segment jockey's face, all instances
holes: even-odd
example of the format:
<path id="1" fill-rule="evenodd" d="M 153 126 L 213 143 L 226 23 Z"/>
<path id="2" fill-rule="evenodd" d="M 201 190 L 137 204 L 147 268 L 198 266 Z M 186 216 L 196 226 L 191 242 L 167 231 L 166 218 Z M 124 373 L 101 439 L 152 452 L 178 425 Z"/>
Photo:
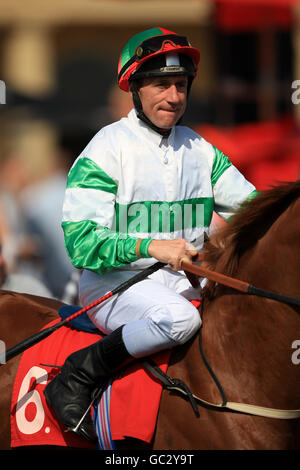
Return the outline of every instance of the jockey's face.
<path id="1" fill-rule="evenodd" d="M 186 107 L 187 97 L 187 89 L 188 81 L 187 77 L 183 75 L 173 76 L 153 77 L 144 79 L 139 90 L 139 95 L 142 105 L 144 113 L 153 124 L 162 129 L 169 129 L 173 127 L 183 115 Z"/>

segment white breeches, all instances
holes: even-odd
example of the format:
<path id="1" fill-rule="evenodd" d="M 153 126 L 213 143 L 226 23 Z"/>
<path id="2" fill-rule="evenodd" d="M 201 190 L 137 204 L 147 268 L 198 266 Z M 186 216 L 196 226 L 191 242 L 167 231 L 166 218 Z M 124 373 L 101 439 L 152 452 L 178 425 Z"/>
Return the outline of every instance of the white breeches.
<path id="1" fill-rule="evenodd" d="M 184 343 L 192 337 L 201 326 L 201 319 L 198 311 L 187 299 L 199 299 L 200 290 L 192 288 L 183 272 L 177 272 L 164 268 L 154 273 L 144 280 L 135 284 L 122 293 L 111 298 L 88 312 L 89 317 L 93 322 L 103 333 L 108 334 L 121 326 L 125 325 L 122 332 L 125 345 L 129 353 L 135 357 L 141 357 Z M 91 303 L 135 275 L 138 271 L 130 271 L 121 270 L 109 272 L 101 276 L 89 271 L 84 271 L 81 277 L 79 289 L 81 305 L 85 306 Z"/>

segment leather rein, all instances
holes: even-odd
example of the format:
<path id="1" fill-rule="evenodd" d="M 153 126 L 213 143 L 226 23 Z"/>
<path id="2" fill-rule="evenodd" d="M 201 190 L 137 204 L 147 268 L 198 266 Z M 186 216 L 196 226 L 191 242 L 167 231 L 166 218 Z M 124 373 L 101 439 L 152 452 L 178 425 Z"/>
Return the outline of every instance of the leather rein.
<path id="1" fill-rule="evenodd" d="M 222 399 L 222 403 L 218 404 L 212 403 L 202 399 L 192 393 L 188 387 L 181 379 L 171 378 L 160 369 L 153 360 L 150 359 L 143 361 L 143 366 L 154 376 L 162 382 L 166 389 L 178 392 L 185 396 L 189 401 L 197 417 L 199 417 L 198 403 L 205 407 L 217 410 L 226 410 L 258 416 L 279 419 L 296 419 L 300 418 L 300 409 L 288 410 L 268 408 L 249 404 L 233 402 L 228 402 L 224 391 L 219 381 L 208 362 L 203 349 L 202 340 L 202 326 L 199 331 L 199 348 L 204 363 L 218 389 Z M 207 268 L 183 261 L 182 268 L 184 271 L 193 287 L 199 287 L 199 281 L 196 276 L 204 277 L 211 280 L 249 295 L 254 295 L 275 300 L 292 305 L 300 306 L 300 298 L 292 297 L 263 289 L 258 288 L 247 283 L 216 272 L 212 271 Z M 204 253 L 199 253 L 195 261 L 203 261 Z M 201 300 L 200 313 L 202 318 L 204 300 Z"/>

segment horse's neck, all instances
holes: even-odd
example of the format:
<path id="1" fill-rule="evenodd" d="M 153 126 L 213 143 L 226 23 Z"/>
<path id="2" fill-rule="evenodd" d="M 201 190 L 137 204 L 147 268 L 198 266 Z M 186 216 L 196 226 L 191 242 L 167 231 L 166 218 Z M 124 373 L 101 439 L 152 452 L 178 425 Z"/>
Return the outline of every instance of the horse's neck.
<path id="1" fill-rule="evenodd" d="M 258 287 L 292 296 L 300 297 L 300 274 L 299 270 L 300 258 L 300 198 L 286 210 L 274 223 L 271 229 L 267 231 L 254 247 L 242 257 L 239 263 L 239 268 L 234 277 L 240 278 Z"/>
<path id="2" fill-rule="evenodd" d="M 253 296 L 247 296 L 219 286 L 217 297 L 212 301 L 204 301 L 203 328 L 203 348 L 208 360 L 221 383 L 229 401 L 245 402 L 280 408 L 298 408 L 300 404 L 295 384 L 299 379 L 299 372 L 292 359 L 294 353 L 293 344 L 299 339 L 300 309 L 275 301 Z M 246 281 L 257 287 L 300 298 L 300 273 L 298 268 L 300 261 L 300 201 L 291 206 L 273 225 L 272 229 L 267 232 L 254 247 L 241 257 L 238 270 L 233 277 Z M 219 393 L 201 359 L 196 339 L 188 349 L 183 364 L 193 389 L 202 391 L 207 398 L 220 400 Z"/>
<path id="3" fill-rule="evenodd" d="M 292 344 L 295 334 L 288 334 L 281 328 L 277 328 L 276 317 L 281 311 L 266 311 L 258 299 L 238 302 L 235 295 L 232 303 L 232 296 L 226 296 L 226 303 L 219 301 L 206 305 L 203 317 L 202 336 L 202 345 L 205 357 L 220 382 L 228 401 L 253 404 L 274 408 L 288 409 L 299 408 L 299 394 L 295 388 L 299 389 L 299 372 L 297 387 L 295 385 L 297 381 L 295 366 L 292 362 Z M 168 373 L 172 377 L 177 377 L 185 381 L 193 393 L 208 401 L 218 404 L 222 402 L 220 393 L 204 362 L 199 350 L 198 337 L 194 337 L 190 342 L 174 351 Z M 247 320 L 247 315 L 252 316 L 251 322 Z"/>
<path id="4" fill-rule="evenodd" d="M 300 309 L 275 301 L 253 296 L 246 296 L 221 287 L 219 291 L 219 296 L 204 307 L 203 330 L 203 343 L 209 359 L 228 395 L 228 401 L 241 401 L 278 408 L 298 408 L 300 404 L 294 383 L 299 381 L 299 368 L 298 375 L 292 360 L 294 341 L 299 339 Z M 240 267 L 234 277 L 249 282 L 255 286 L 292 296 L 300 297 L 300 274 L 298 268 L 300 260 L 299 232 L 289 226 L 284 214 L 274 225 L 273 230 L 268 232 L 251 251 L 243 256 L 240 261 Z"/>

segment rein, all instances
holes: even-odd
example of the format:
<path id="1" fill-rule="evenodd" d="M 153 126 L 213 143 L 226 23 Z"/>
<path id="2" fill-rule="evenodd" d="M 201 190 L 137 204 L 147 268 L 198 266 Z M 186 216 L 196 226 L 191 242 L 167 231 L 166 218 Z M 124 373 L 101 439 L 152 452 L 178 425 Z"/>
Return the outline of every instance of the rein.
<path id="1" fill-rule="evenodd" d="M 183 270 L 196 275 L 202 277 L 234 289 L 239 291 L 245 294 L 258 296 L 266 298 L 293 305 L 300 306 L 300 298 L 285 295 L 256 287 L 248 283 L 225 275 L 211 270 L 207 268 L 183 261 L 182 264 L 182 268 Z M 198 254 L 197 261 L 201 261 L 203 259 L 203 255 Z"/>
<path id="2" fill-rule="evenodd" d="M 205 407 L 219 411 L 232 411 L 240 413 L 269 418 L 286 420 L 289 419 L 300 419 L 300 409 L 292 410 L 275 409 L 248 404 L 235 402 L 228 402 L 225 396 L 225 401 L 219 404 L 209 402 L 192 393 L 186 384 L 182 380 L 171 378 L 166 374 L 151 360 L 143 361 L 144 368 L 159 380 L 164 385 L 167 390 L 179 392 L 189 400 L 194 411 L 198 418 L 200 415 L 197 407 L 197 403 Z"/>
<path id="3" fill-rule="evenodd" d="M 171 378 L 160 369 L 153 360 L 147 360 L 142 362 L 145 369 L 162 382 L 166 389 L 178 392 L 185 396 L 189 401 L 197 417 L 200 417 L 197 404 L 220 411 L 231 411 L 263 417 L 278 419 L 300 419 L 300 409 L 290 410 L 277 409 L 242 403 L 232 402 L 228 402 L 224 391 L 219 381 L 208 362 L 203 349 L 202 340 L 202 326 L 199 331 L 199 347 L 202 359 L 206 367 L 217 387 L 222 399 L 222 403 L 218 404 L 212 403 L 202 399 L 192 393 L 188 387 L 182 380 Z M 182 268 L 185 272 L 200 276 L 227 286 L 249 295 L 255 295 L 294 305 L 300 305 L 300 299 L 257 288 L 245 282 L 212 271 L 206 268 L 186 262 L 182 262 Z M 195 280 L 189 276 L 187 276 L 194 287 L 196 287 Z M 201 300 L 200 312 L 201 318 L 203 313 L 203 300 Z M 203 259 L 202 254 L 198 254 L 197 262 Z"/>

